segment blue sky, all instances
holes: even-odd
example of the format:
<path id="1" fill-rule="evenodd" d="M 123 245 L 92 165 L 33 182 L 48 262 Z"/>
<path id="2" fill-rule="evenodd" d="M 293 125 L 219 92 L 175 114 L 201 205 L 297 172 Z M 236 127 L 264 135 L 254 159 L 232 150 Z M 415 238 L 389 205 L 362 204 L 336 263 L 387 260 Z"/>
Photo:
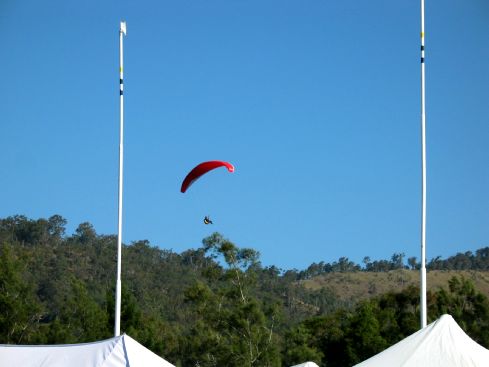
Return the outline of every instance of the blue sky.
<path id="1" fill-rule="evenodd" d="M 2 178 L 0 182 L 0 217 L 22 214 L 34 219 L 59 214 L 66 218 L 70 235 L 81 222 L 89 221 L 101 235 L 117 233 L 118 117 L 118 31 L 121 18 L 127 21 L 128 34 L 125 40 L 125 171 L 123 242 L 147 239 L 153 244 L 179 252 L 200 246 L 202 238 L 217 230 L 239 246 L 257 248 L 265 265 L 303 269 L 313 262 L 336 260 L 343 255 L 358 263 L 367 255 L 374 259 L 388 259 L 395 251 L 420 258 L 420 37 L 419 2 L 410 0 L 278 1 L 189 1 L 25 1 L 4 0 L 0 3 L 1 83 L 0 91 L 0 135 Z M 427 258 L 489 246 L 489 4 L 486 0 L 426 1 L 426 31 L 428 202 Z M 236 173 L 218 169 L 194 184 L 185 195 L 178 192 L 187 171 L 199 162 L 216 159 L 233 162 Z M 215 223 L 206 227 L 201 220 L 208 213 Z"/>

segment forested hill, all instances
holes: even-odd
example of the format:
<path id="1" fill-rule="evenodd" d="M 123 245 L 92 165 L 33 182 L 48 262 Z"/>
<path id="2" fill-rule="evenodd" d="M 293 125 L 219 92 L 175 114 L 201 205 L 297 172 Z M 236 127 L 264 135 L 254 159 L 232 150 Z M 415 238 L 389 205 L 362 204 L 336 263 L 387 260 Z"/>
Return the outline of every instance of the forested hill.
<path id="1" fill-rule="evenodd" d="M 361 266 L 341 257 L 337 262 L 313 264 L 304 270 L 281 270 L 274 266 L 262 266 L 258 251 L 238 247 L 217 232 L 203 240 L 200 247 L 179 253 L 152 246 L 146 241 L 139 241 L 123 247 L 122 330 L 178 366 L 288 366 L 312 359 L 322 366 L 348 366 L 367 358 L 419 329 L 419 289 L 407 280 L 418 266 L 415 257 L 405 260 L 403 254 L 393 254 L 390 260 L 372 262 L 367 256 Z M 116 263 L 116 237 L 112 235 L 98 235 L 90 223 L 81 223 L 72 236 L 65 233 L 66 220 L 57 214 L 47 219 L 29 219 L 21 215 L 0 219 L 0 343 L 45 344 L 87 342 L 111 337 L 113 333 L 114 290 Z M 459 271 L 440 278 L 438 285 L 429 292 L 429 317 L 432 321 L 444 313 L 450 313 L 469 334 L 481 344 L 489 347 L 489 303 L 484 285 L 485 273 L 489 268 L 489 248 L 483 248 L 473 253 L 458 254 L 445 260 L 438 258 L 431 261 L 429 275 L 452 269 Z M 390 282 L 395 286 L 382 288 L 381 284 Z M 345 295 L 355 284 L 357 291 Z"/>

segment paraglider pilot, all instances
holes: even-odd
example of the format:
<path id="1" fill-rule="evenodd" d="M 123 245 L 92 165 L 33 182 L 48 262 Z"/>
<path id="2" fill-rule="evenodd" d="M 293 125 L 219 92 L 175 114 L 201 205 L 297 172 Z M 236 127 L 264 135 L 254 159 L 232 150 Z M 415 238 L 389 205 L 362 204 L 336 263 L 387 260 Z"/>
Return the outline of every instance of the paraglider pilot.
<path id="1" fill-rule="evenodd" d="M 208 217 L 210 216 L 205 216 L 203 222 L 204 220 L 204 224 L 208 225 L 209 224 L 213 224 L 212 220 Z"/>

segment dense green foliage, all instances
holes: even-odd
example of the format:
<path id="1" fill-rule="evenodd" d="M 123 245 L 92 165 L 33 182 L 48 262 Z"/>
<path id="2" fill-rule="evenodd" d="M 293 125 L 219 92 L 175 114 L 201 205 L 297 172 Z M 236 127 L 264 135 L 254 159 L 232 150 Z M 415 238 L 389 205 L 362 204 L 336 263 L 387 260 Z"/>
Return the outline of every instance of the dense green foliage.
<path id="1" fill-rule="evenodd" d="M 288 366 L 312 359 L 321 366 L 349 366 L 375 354 L 417 330 L 419 326 L 419 289 L 411 287 L 399 293 L 389 293 L 346 307 L 326 290 L 313 291 L 304 288 L 299 280 L 324 272 L 375 271 L 404 268 L 404 254 L 394 254 L 390 260 L 372 262 L 366 257 L 363 268 L 342 257 L 332 264 L 313 264 L 306 271 L 288 270 L 262 266 L 256 250 L 238 247 L 217 232 L 203 240 L 202 246 L 179 254 L 152 246 L 145 240 L 123 247 L 123 279 L 121 328 L 147 347 L 179 366 Z M 116 262 L 116 240 L 115 236 L 99 235 L 89 223 L 81 223 L 71 237 L 65 234 L 66 220 L 56 215 L 48 219 L 31 220 L 20 215 L 0 220 L 0 343 L 29 344 L 73 343 L 99 340 L 113 336 L 114 282 Z M 462 277 L 451 278 L 447 288 L 429 293 L 429 319 L 433 320 L 445 313 L 450 313 L 473 338 L 484 346 L 489 346 L 489 300 L 476 290 L 472 282 Z M 482 249 L 473 254 L 465 254 L 471 265 L 487 269 L 488 249 Z M 446 264 L 462 264 L 460 254 L 446 260 Z M 416 268 L 416 261 L 412 258 L 407 261 L 412 268 Z"/>

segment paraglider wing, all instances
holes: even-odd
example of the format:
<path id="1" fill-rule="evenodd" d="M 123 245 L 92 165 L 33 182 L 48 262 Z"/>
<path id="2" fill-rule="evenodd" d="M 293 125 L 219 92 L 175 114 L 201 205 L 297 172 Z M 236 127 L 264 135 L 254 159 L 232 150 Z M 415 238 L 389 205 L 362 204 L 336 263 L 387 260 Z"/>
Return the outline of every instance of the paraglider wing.
<path id="1" fill-rule="evenodd" d="M 228 162 L 220 161 L 208 161 L 199 164 L 190 171 L 185 178 L 182 183 L 181 188 L 181 192 L 184 193 L 193 183 L 195 181 L 203 175 L 212 170 L 221 167 L 226 167 L 229 172 L 234 172 L 234 166 Z"/>

